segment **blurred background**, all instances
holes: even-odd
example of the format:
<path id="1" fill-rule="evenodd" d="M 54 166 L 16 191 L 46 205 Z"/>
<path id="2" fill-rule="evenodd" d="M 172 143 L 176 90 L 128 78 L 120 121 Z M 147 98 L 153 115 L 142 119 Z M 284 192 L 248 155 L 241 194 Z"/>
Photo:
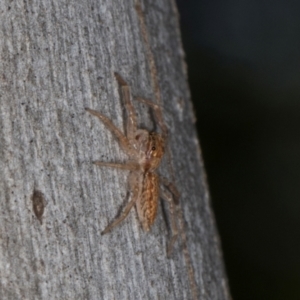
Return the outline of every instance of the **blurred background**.
<path id="1" fill-rule="evenodd" d="M 177 0 L 181 21 L 182 36 L 188 64 L 189 81 L 197 117 L 197 125 L 215 213 L 222 244 L 231 293 L 234 300 L 300 299 L 300 44 L 300 1 L 294 0 L 285 1 L 281 0 L 266 1 L 254 0 Z"/>

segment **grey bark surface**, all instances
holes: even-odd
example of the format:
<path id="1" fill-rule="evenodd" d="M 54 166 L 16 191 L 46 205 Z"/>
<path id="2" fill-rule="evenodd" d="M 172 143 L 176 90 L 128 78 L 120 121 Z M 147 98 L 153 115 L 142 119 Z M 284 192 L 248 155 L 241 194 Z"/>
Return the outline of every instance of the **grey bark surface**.
<path id="1" fill-rule="evenodd" d="M 112 135 L 98 119 L 85 112 L 84 108 L 89 107 L 105 114 L 120 128 L 124 130 L 124 108 L 113 73 L 119 72 L 131 86 L 133 95 L 153 99 L 149 67 L 134 1 L 88 0 L 55 0 L 11 1 L 0 1 L 0 263 L 0 299 L 191 299 L 191 292 L 180 240 L 176 244 L 170 259 L 166 255 L 166 248 L 170 235 L 170 230 L 167 205 L 160 205 L 157 218 L 150 232 L 143 232 L 137 218 L 136 211 L 132 210 L 126 220 L 109 234 L 101 236 L 101 232 L 120 212 L 126 202 L 128 171 L 96 167 L 92 162 L 97 160 L 121 162 L 127 159 Z M 211 208 L 189 94 L 177 18 L 172 0 L 143 1 L 143 9 L 156 64 L 164 109 L 164 118 L 170 132 L 169 144 L 177 188 L 181 194 L 180 202 L 183 212 L 189 249 L 198 288 L 199 299 L 230 299 L 215 223 Z M 138 112 L 139 127 L 151 130 L 156 129 L 151 110 L 141 103 L 133 102 Z M 167 158 L 159 168 L 159 173 L 169 178 Z"/>

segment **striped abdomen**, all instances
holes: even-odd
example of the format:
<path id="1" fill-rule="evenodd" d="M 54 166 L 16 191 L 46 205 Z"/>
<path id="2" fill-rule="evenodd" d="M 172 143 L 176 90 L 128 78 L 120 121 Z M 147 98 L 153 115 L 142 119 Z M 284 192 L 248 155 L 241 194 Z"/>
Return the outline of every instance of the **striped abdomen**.
<path id="1" fill-rule="evenodd" d="M 149 172 L 145 172 L 144 176 L 141 195 L 136 204 L 138 216 L 144 230 L 148 231 L 156 218 L 158 202 L 159 192 L 159 182 L 158 177 L 156 174 Z"/>

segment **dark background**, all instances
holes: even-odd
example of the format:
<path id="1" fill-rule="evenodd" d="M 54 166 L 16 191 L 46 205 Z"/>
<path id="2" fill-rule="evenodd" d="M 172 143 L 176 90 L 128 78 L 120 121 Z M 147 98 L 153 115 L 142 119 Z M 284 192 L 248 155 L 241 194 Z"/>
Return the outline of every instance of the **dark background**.
<path id="1" fill-rule="evenodd" d="M 197 117 L 197 125 L 219 232 L 221 237 L 226 267 L 232 296 L 236 300 L 259 299 L 286 300 L 300 299 L 300 168 L 300 1 L 275 0 L 271 1 L 251 0 L 177 0 L 181 18 L 182 36 L 187 58 L 190 86 Z"/>

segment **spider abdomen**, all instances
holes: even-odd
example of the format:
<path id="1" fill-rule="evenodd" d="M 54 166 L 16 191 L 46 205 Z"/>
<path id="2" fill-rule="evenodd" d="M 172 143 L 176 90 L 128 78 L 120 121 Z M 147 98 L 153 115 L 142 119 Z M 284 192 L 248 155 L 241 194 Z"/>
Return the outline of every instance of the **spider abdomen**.
<path id="1" fill-rule="evenodd" d="M 138 216 L 144 230 L 148 232 L 156 217 L 158 203 L 159 191 L 159 180 L 157 174 L 150 172 L 145 172 L 144 176 L 141 195 L 136 204 Z"/>

